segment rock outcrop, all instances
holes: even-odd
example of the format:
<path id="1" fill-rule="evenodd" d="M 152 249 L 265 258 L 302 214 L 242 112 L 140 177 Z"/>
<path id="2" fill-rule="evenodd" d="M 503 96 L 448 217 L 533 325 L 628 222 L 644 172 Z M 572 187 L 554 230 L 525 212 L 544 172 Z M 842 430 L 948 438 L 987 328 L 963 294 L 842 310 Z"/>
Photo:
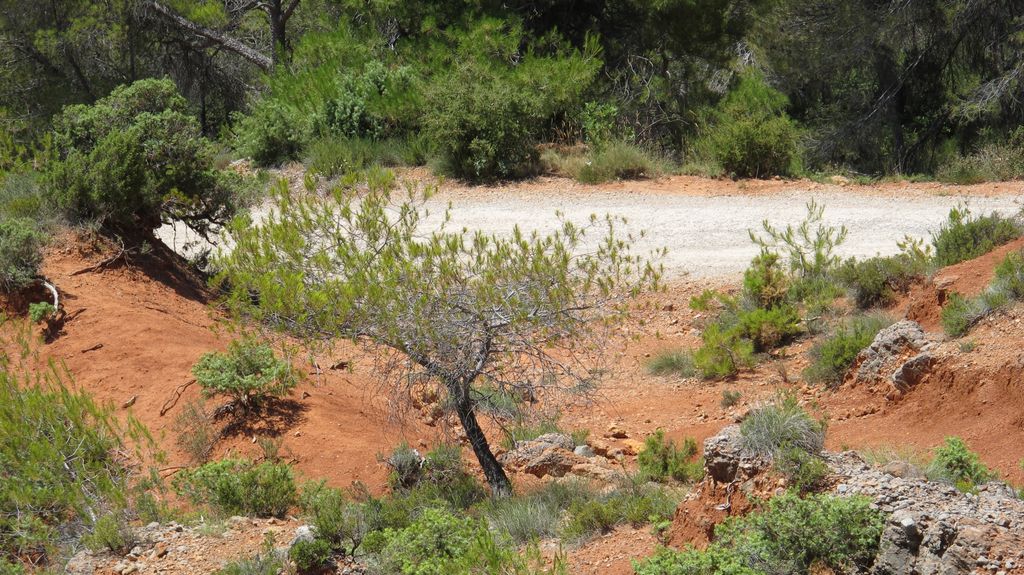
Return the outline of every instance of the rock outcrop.
<path id="1" fill-rule="evenodd" d="M 913 321 L 902 320 L 880 331 L 869 346 L 858 354 L 855 381 L 859 383 L 873 383 L 885 380 L 897 394 L 905 392 L 919 383 L 927 374 L 935 361 L 929 351 L 933 345 L 919 324 Z"/>
<path id="2" fill-rule="evenodd" d="M 961 573 L 990 573 L 994 575 L 1024 574 L 1024 504 L 1011 487 L 996 481 L 980 486 L 976 493 L 962 493 L 949 484 L 929 481 L 911 465 L 894 463 L 878 469 L 869 465 L 855 452 L 822 453 L 830 471 L 829 485 L 836 496 L 862 495 L 871 499 L 873 506 L 886 514 L 886 524 L 872 572 L 876 575 L 949 575 Z M 769 472 L 770 462 L 745 458 L 739 444 L 739 428 L 733 424 L 705 441 L 705 479 L 678 508 L 671 533 L 673 545 L 694 544 L 701 546 L 711 538 L 715 525 L 730 516 L 749 512 L 753 497 L 769 497 L 782 488 L 779 478 Z"/>
<path id="3" fill-rule="evenodd" d="M 572 438 L 566 434 L 556 433 L 548 433 L 531 440 L 518 442 L 513 450 L 499 455 L 499 460 L 506 466 L 541 478 L 546 476 L 558 478 L 571 475 L 608 482 L 612 482 L 621 477 L 621 472 L 611 467 L 608 459 L 596 454 L 594 449 L 588 446 L 576 446 Z"/>

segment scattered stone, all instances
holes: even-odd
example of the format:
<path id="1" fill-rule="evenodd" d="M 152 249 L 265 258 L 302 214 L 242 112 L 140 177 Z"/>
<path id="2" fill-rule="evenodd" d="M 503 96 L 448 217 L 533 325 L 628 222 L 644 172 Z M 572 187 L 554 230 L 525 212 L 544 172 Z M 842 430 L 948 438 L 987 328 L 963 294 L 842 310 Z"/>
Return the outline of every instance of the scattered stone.
<path id="1" fill-rule="evenodd" d="M 904 320 L 895 323 L 879 332 L 869 346 L 858 354 L 857 361 L 859 365 L 856 376 L 858 381 L 874 382 L 881 378 L 884 371 L 898 362 L 909 353 L 916 353 L 926 347 L 929 342 L 921 326 L 916 321 Z"/>
<path id="2" fill-rule="evenodd" d="M 891 381 L 894 387 L 900 391 L 905 391 L 917 385 L 930 370 L 934 363 L 934 357 L 930 354 L 926 352 L 917 355 L 908 360 L 895 370 L 891 377 Z"/>
<path id="3" fill-rule="evenodd" d="M 595 452 L 590 446 L 586 445 L 575 446 L 575 448 L 573 451 L 575 455 L 589 459 L 589 458 L 597 456 Z"/>
<path id="4" fill-rule="evenodd" d="M 294 536 L 289 544 L 289 549 L 300 543 L 312 543 L 315 539 L 315 534 L 312 526 L 306 525 L 302 525 L 297 528 Z"/>

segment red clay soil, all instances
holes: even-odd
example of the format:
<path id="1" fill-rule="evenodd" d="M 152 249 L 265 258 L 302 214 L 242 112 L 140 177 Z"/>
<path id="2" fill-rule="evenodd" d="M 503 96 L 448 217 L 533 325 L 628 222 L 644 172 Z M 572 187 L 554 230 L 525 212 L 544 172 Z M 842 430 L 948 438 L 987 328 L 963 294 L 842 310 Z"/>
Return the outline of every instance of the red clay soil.
<path id="1" fill-rule="evenodd" d="M 177 257 L 161 248 L 146 256 L 133 256 L 127 266 L 120 261 L 102 270 L 77 273 L 104 260 L 111 252 L 81 254 L 72 238 L 47 254 L 43 273 L 60 288 L 68 319 L 58 337 L 43 352 L 66 363 L 75 377 L 76 384 L 120 408 L 134 399 L 132 406 L 124 408 L 145 423 L 169 456 L 169 467 L 186 464 L 187 456 L 175 446 L 174 421 L 186 403 L 199 397 L 198 385 L 192 385 L 191 366 L 206 352 L 223 349 L 231 338 L 225 318 L 209 304 L 209 295 L 198 278 L 188 273 Z M 374 455 L 388 450 L 405 437 L 415 444 L 420 434 L 388 424 L 386 413 L 372 402 L 374 381 L 366 375 L 366 365 L 355 361 L 352 371 L 326 369 L 341 359 L 355 359 L 354 350 L 343 345 L 334 351 L 338 356 L 317 358 L 325 371 L 318 376 L 308 368 L 309 377 L 295 389 L 288 401 L 279 404 L 254 425 L 241 426 L 219 444 L 215 456 L 230 453 L 256 458 L 262 453 L 254 438 L 266 436 L 282 438 L 281 455 L 294 461 L 299 472 L 309 478 L 326 478 L 330 483 L 344 487 L 356 480 L 366 482 L 373 491 L 380 492 L 387 472 Z"/>

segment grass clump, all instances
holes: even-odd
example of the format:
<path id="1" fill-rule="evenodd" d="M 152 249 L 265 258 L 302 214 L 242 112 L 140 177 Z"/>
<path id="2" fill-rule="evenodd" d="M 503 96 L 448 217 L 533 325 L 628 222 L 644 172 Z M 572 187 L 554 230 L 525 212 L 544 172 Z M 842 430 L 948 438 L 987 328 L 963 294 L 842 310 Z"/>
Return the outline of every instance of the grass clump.
<path id="1" fill-rule="evenodd" d="M 193 464 L 201 464 L 207 461 L 220 437 L 220 433 L 214 428 L 214 417 L 207 409 L 204 402 L 200 399 L 187 403 L 174 421 L 173 428 L 176 433 L 176 443 L 189 457 Z"/>
<path id="2" fill-rule="evenodd" d="M 932 242 L 935 252 L 934 261 L 937 266 L 947 266 L 978 257 L 994 249 L 1019 237 L 1022 232 L 1021 226 L 1017 221 L 994 212 L 986 216 L 974 216 L 966 206 L 960 206 L 951 210 L 946 221 L 937 232 L 932 234 Z"/>
<path id="3" fill-rule="evenodd" d="M 697 448 L 696 441 L 691 438 L 686 438 L 681 445 L 677 446 L 673 440 L 666 440 L 664 430 L 660 429 L 645 438 L 644 447 L 638 454 L 639 476 L 642 480 L 651 481 L 664 481 L 670 478 L 682 482 L 690 482 L 699 479 L 702 474 L 702 464 L 697 458 Z"/>
<path id="4" fill-rule="evenodd" d="M 813 571 L 812 566 L 820 565 L 835 573 L 857 572 L 869 569 L 876 555 L 885 520 L 884 515 L 871 507 L 871 501 L 864 497 L 835 497 L 827 495 L 812 495 L 802 498 L 792 492 L 771 498 L 761 510 L 743 517 L 731 518 L 715 528 L 715 539 L 704 551 L 691 548 L 680 551 L 662 549 L 652 557 L 635 564 L 636 575 L 711 575 L 725 573 L 736 575 L 755 575 L 761 573 L 805 573 Z"/>
<path id="5" fill-rule="evenodd" d="M 192 372 L 206 396 L 224 395 L 231 398 L 231 406 L 241 408 L 245 413 L 255 408 L 268 399 L 286 395 L 297 383 L 298 375 L 289 362 L 278 358 L 271 347 L 253 338 L 244 338 L 230 343 L 226 353 L 215 352 L 204 354 L 193 367 Z"/>
<path id="6" fill-rule="evenodd" d="M 82 542 L 90 551 L 97 553 L 108 550 L 120 554 L 126 553 L 135 543 L 135 537 L 123 516 L 116 513 L 107 513 L 96 520 L 89 533 L 82 538 Z"/>
<path id="7" fill-rule="evenodd" d="M 784 395 L 772 403 L 752 410 L 741 424 L 741 436 L 740 445 L 745 452 L 752 455 L 776 458 L 786 449 L 795 448 L 811 454 L 818 454 L 823 447 L 825 436 L 825 424 L 816 420 L 800 406 L 794 395 Z"/>
<path id="8" fill-rule="evenodd" d="M 826 338 L 814 344 L 810 351 L 811 362 L 803 373 L 804 378 L 810 383 L 820 383 L 832 386 L 840 384 L 847 371 L 854 362 L 858 354 L 872 342 L 879 331 L 892 324 L 892 320 L 883 315 L 872 314 L 857 316 L 837 328 Z"/>
<path id="9" fill-rule="evenodd" d="M 620 140 L 612 140 L 601 145 L 589 155 L 589 159 L 580 166 L 575 178 L 582 183 L 594 184 L 623 179 L 631 180 L 656 177 L 662 170 L 658 160 L 654 158 L 652 154 L 635 144 Z"/>
<path id="10" fill-rule="evenodd" d="M 659 376 L 676 375 L 683 377 L 693 377 L 697 372 L 692 352 L 678 350 L 680 351 L 667 350 L 657 353 L 647 364 L 647 369 L 650 374 Z"/>
<path id="11" fill-rule="evenodd" d="M 720 405 L 724 410 L 734 406 L 738 405 L 742 397 L 741 391 L 733 390 L 723 390 Z"/>
<path id="12" fill-rule="evenodd" d="M 677 498 L 667 489 L 650 484 L 628 484 L 608 494 L 583 501 L 577 501 L 568 508 L 566 520 L 560 532 L 562 539 L 575 544 L 583 542 L 598 534 L 609 532 L 618 525 L 626 523 L 636 526 L 652 523 L 659 523 L 672 517 L 678 502 Z"/>
<path id="13" fill-rule="evenodd" d="M 595 498 L 596 494 L 586 483 L 579 481 L 549 483 L 539 490 L 518 497 L 506 498 L 488 501 L 480 510 L 492 529 L 497 532 L 507 534 L 515 544 L 522 544 L 557 535 L 563 513 L 571 507 L 581 505 Z"/>
<path id="14" fill-rule="evenodd" d="M 182 471 L 173 482 L 176 492 L 196 505 L 205 505 L 217 512 L 226 515 L 242 515 L 262 517 L 281 517 L 298 502 L 298 493 L 292 470 L 289 465 L 267 462 L 256 464 L 244 459 L 225 459 Z"/>

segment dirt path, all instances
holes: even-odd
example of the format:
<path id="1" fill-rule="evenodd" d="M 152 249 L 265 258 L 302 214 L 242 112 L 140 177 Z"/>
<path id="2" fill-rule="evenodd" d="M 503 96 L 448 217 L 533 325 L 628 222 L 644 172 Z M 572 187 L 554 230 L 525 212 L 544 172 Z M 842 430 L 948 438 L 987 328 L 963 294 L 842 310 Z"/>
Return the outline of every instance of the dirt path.
<path id="1" fill-rule="evenodd" d="M 591 186 L 560 178 L 541 178 L 524 183 L 487 187 L 446 183 L 428 205 L 433 215 L 425 224 L 436 225 L 447 203 L 452 203 L 452 226 L 508 234 L 515 224 L 527 231 L 552 231 L 558 224 L 557 211 L 575 223 L 585 223 L 592 214 L 611 214 L 627 218 L 629 232 L 647 231 L 647 235 L 635 245 L 640 254 L 663 247 L 668 248 L 665 264 L 667 279 L 677 279 L 688 274 L 694 278 L 732 276 L 744 270 L 758 250 L 749 240 L 748 229 L 759 230 L 764 218 L 777 225 L 801 222 L 808 199 L 815 199 L 826 206 L 825 219 L 831 225 L 846 225 L 851 233 L 839 252 L 845 257 L 896 253 L 896 242 L 907 235 L 927 238 L 956 204 L 966 201 L 976 213 L 1017 212 L 1024 197 L 1024 182 L 962 186 L 934 184 L 886 183 L 873 186 L 837 186 L 804 181 L 729 181 L 677 176 L 652 181 L 622 182 Z M 162 240 L 180 251 L 192 234 L 166 226 L 159 231 Z M 301 179 L 292 167 L 280 172 L 298 185 Z M 430 175 L 416 170 L 403 174 L 409 178 L 430 180 Z"/>
<path id="2" fill-rule="evenodd" d="M 776 225 L 801 222 L 805 214 L 805 203 L 812 198 L 825 205 L 825 220 L 831 225 L 847 225 L 850 236 L 839 252 L 844 256 L 867 256 L 896 253 L 896 243 L 906 235 L 928 238 L 955 205 L 966 200 L 976 214 L 995 210 L 1009 214 L 1021 209 L 1017 202 L 1024 196 L 1024 185 L 1005 186 L 997 196 L 972 189 L 941 188 L 937 194 L 931 189 L 911 186 L 896 190 L 855 186 L 844 188 L 817 185 L 810 182 L 779 183 L 768 191 L 737 190 L 733 184 L 727 196 L 713 189 L 693 191 L 680 184 L 675 191 L 669 186 L 645 190 L 644 185 L 616 184 L 613 189 L 564 187 L 556 180 L 546 187 L 537 184 L 520 187 L 446 189 L 433 200 L 435 210 L 452 201 L 452 225 L 505 233 L 517 224 L 525 230 L 549 231 L 558 225 L 556 210 L 573 222 L 586 222 L 590 214 L 625 216 L 633 233 L 644 229 L 648 234 L 635 246 L 643 253 L 663 246 L 669 249 L 664 262 L 668 278 L 677 278 L 688 273 L 694 278 L 732 275 L 745 269 L 758 249 L 749 240 L 748 229 L 760 230 L 764 218 Z"/>

